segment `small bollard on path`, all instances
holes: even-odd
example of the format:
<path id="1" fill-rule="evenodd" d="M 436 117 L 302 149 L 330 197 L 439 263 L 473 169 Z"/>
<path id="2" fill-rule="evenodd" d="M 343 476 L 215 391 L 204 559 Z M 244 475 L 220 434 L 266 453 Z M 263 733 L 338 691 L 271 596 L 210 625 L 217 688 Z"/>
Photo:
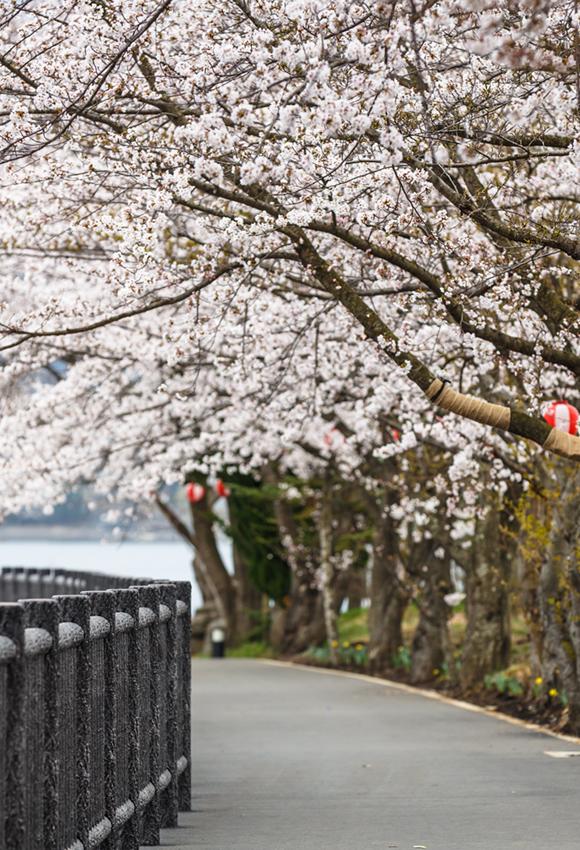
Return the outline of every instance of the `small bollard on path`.
<path id="1" fill-rule="evenodd" d="M 213 628 L 211 632 L 211 658 L 221 658 L 225 657 L 225 633 L 223 629 L 219 628 Z"/>

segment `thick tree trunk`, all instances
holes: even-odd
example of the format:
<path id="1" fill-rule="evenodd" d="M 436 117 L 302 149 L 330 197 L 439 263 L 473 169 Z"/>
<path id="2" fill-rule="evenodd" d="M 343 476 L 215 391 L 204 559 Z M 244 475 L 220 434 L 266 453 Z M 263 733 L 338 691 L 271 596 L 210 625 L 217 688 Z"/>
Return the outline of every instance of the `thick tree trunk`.
<path id="1" fill-rule="evenodd" d="M 485 518 L 477 521 L 469 566 L 466 577 L 467 611 L 467 626 L 459 678 L 462 689 L 469 690 L 482 686 L 485 675 L 508 666 L 510 657 L 509 579 L 510 575 L 510 547 L 501 534 L 500 523 L 500 507 L 493 498 L 488 506 Z"/>
<path id="2" fill-rule="evenodd" d="M 451 590 L 449 558 L 445 556 L 438 558 L 430 551 L 428 570 L 424 575 L 419 602 L 420 615 L 413 639 L 411 679 L 414 683 L 429 682 L 441 669 L 444 662 L 451 663 L 451 654 L 448 627 L 449 608 L 443 597 Z"/>
<path id="3" fill-rule="evenodd" d="M 207 496 L 204 496 L 203 500 L 190 506 L 192 518 L 194 543 L 199 560 L 208 583 L 212 587 L 219 614 L 224 623 L 228 644 L 235 644 L 240 638 L 237 619 L 237 610 L 236 587 L 232 577 L 226 569 L 218 549 L 214 531 L 213 517 Z"/>
<path id="4" fill-rule="evenodd" d="M 348 596 L 350 582 L 351 568 L 343 569 L 334 569 L 333 594 L 333 605 L 336 615 L 339 615 Z"/>
<path id="5" fill-rule="evenodd" d="M 290 602 L 285 614 L 283 625 L 283 633 L 278 637 L 280 651 L 288 655 L 296 655 L 313 646 L 318 646 L 324 643 L 326 636 L 322 596 L 317 588 L 303 583 L 297 584 L 291 590 Z"/>
<path id="6" fill-rule="evenodd" d="M 356 568 L 349 571 L 346 595 L 348 602 L 348 611 L 360 608 L 366 595 L 366 569 Z"/>
<path id="7" fill-rule="evenodd" d="M 286 631 L 286 625 L 288 613 L 288 608 L 277 604 L 271 611 L 270 623 L 269 640 L 271 646 L 276 652 L 281 653 L 284 651 L 284 643 Z"/>
<path id="8" fill-rule="evenodd" d="M 206 605 L 215 605 L 214 595 L 213 597 L 212 589 L 204 568 L 200 561 L 198 554 L 194 550 L 192 560 L 192 568 L 195 580 L 200 592 L 203 604 Z"/>
<path id="9" fill-rule="evenodd" d="M 395 523 L 388 512 L 384 513 L 382 504 L 381 509 L 377 512 L 372 547 L 371 604 L 369 615 L 369 665 L 371 670 L 378 672 L 384 671 L 392 667 L 393 657 L 403 642 L 402 631 L 402 623 L 404 612 L 408 602 L 408 596 L 402 587 L 397 574 L 399 565 L 397 539 Z"/>
<path id="10" fill-rule="evenodd" d="M 333 563 L 332 510 L 330 492 L 323 491 L 320 497 L 318 516 L 323 604 L 325 627 L 331 662 L 337 665 L 338 659 L 337 647 L 338 641 L 337 614 L 335 603 L 334 587 L 335 579 L 335 571 Z"/>
<path id="11" fill-rule="evenodd" d="M 235 619 L 237 636 L 239 641 L 247 640 L 258 626 L 258 619 L 260 615 L 262 600 L 262 594 L 251 582 L 246 565 L 243 558 L 237 550 L 234 542 L 233 552 L 234 570 L 233 584 L 235 603 Z"/>
<path id="12" fill-rule="evenodd" d="M 580 734 L 580 472 L 561 469 L 559 476 L 562 490 L 554 495 L 550 535 L 541 570 L 539 587 L 540 607 L 544 635 L 542 659 L 542 673 L 546 689 L 555 688 L 560 696 L 564 691 L 568 699 L 570 728 L 576 734 Z"/>
<path id="13" fill-rule="evenodd" d="M 290 505 L 282 497 L 274 500 L 274 514 L 277 521 L 281 539 L 291 571 L 291 589 L 284 613 L 278 612 L 272 633 L 282 653 L 292 655 L 305 651 L 309 646 L 317 646 L 323 643 L 326 635 L 322 596 L 315 582 L 315 566 L 311 552 L 301 543 L 299 533 Z M 268 467 L 264 471 L 264 478 L 271 484 L 279 484 L 275 469 Z"/>
<path id="14" fill-rule="evenodd" d="M 537 677 L 542 671 L 542 663 L 544 638 L 540 608 L 540 598 L 539 583 L 543 559 L 545 555 L 535 538 L 531 541 L 529 528 L 525 527 L 519 529 L 518 548 L 514 562 L 514 584 L 518 597 L 519 607 L 526 621 L 530 645 L 530 664 L 532 676 Z M 526 502 L 526 519 L 536 530 L 543 527 L 546 521 L 544 500 L 532 495 Z"/>
<path id="15" fill-rule="evenodd" d="M 230 643 L 237 639 L 236 626 L 236 588 L 222 561 L 215 539 L 210 503 L 206 494 L 201 502 L 190 505 L 192 528 L 188 527 L 166 502 L 157 496 L 156 502 L 161 511 L 181 537 L 192 546 L 195 552 L 193 562 L 194 575 L 200 588 L 204 602 L 209 611 L 215 611 L 215 621 L 219 620 L 225 629 Z"/>

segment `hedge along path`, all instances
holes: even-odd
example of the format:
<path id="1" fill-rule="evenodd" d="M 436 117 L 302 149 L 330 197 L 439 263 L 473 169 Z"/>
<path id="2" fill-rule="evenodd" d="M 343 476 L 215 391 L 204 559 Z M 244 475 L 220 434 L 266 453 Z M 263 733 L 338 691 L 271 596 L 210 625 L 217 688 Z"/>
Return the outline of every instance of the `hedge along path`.
<path id="1" fill-rule="evenodd" d="M 432 700 L 467 711 L 498 720 L 520 728 L 557 739 L 580 747 L 580 738 L 555 731 L 531 722 L 522 720 L 515 717 L 464 701 L 449 697 L 439 692 L 413 686 L 387 679 L 356 673 L 270 659 L 257 659 L 263 664 L 297 669 L 308 672 L 354 679 Z"/>

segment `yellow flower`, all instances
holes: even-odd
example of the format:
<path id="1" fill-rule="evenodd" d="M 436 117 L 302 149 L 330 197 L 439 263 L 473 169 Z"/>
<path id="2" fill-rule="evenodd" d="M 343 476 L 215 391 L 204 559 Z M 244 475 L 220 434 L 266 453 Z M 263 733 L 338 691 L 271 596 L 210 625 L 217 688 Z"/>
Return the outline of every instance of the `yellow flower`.
<path id="1" fill-rule="evenodd" d="M 434 668 L 432 671 L 432 675 L 434 676 L 438 676 L 440 671 L 439 670 L 438 668 Z"/>
<path id="2" fill-rule="evenodd" d="M 336 648 L 339 646 L 339 642 L 336 640 L 332 640 L 331 642 L 331 646 L 332 648 Z"/>
<path id="3" fill-rule="evenodd" d="M 557 689 L 553 688 L 551 688 L 548 693 L 550 697 L 554 697 L 558 696 L 558 692 Z"/>
<path id="4" fill-rule="evenodd" d="M 348 641 L 344 641 L 343 643 L 343 647 L 345 648 L 349 648 L 350 644 Z"/>
<path id="5" fill-rule="evenodd" d="M 541 685 L 543 682 L 543 678 L 540 676 L 539 676 L 535 678 L 535 684 L 537 685 Z"/>
<path id="6" fill-rule="evenodd" d="M 355 649 L 358 651 L 362 650 L 363 649 L 363 645 L 359 643 L 358 643 L 355 645 Z"/>

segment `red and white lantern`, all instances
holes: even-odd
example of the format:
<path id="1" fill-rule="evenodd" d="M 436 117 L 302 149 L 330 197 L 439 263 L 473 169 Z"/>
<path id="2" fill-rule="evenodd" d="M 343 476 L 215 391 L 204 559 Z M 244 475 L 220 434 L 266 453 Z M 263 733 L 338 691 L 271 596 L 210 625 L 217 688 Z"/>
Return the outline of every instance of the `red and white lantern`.
<path id="1" fill-rule="evenodd" d="M 548 424 L 557 429 L 573 435 L 576 434 L 580 412 L 571 404 L 563 400 L 560 401 L 552 401 L 545 406 L 543 412 L 543 416 Z"/>
<path id="2" fill-rule="evenodd" d="M 229 490 L 221 479 L 217 479 L 216 484 L 216 492 L 219 497 L 223 497 L 227 498 L 230 494 L 230 490 Z"/>
<path id="3" fill-rule="evenodd" d="M 324 444 L 328 447 L 332 447 L 334 440 L 334 433 L 336 432 L 336 428 L 332 428 L 324 434 L 323 439 Z"/>
<path id="4" fill-rule="evenodd" d="M 337 428 L 333 426 L 323 435 L 323 441 L 326 446 L 330 448 L 334 447 L 340 444 L 340 443 L 344 444 L 346 441 L 344 434 Z"/>
<path id="5" fill-rule="evenodd" d="M 198 483 L 189 483 L 186 488 L 186 496 L 189 502 L 193 504 L 199 503 L 203 499 L 205 495 L 206 491 L 204 486 Z"/>

